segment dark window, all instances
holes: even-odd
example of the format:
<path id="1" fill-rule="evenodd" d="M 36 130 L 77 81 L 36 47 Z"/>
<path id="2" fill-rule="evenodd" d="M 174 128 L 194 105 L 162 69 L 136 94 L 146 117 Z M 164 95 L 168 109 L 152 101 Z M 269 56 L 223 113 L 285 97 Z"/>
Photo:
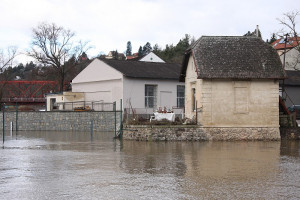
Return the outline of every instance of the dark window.
<path id="1" fill-rule="evenodd" d="M 157 101 L 156 99 L 157 97 L 156 92 L 157 94 L 156 89 L 157 86 L 155 85 L 145 85 L 145 107 L 148 108 L 155 108 L 156 106 L 156 101 Z"/>
<path id="2" fill-rule="evenodd" d="M 195 88 L 192 88 L 192 111 L 196 111 L 196 92 Z"/>
<path id="3" fill-rule="evenodd" d="M 179 108 L 183 108 L 185 105 L 185 86 L 183 85 L 177 85 L 177 107 Z"/>

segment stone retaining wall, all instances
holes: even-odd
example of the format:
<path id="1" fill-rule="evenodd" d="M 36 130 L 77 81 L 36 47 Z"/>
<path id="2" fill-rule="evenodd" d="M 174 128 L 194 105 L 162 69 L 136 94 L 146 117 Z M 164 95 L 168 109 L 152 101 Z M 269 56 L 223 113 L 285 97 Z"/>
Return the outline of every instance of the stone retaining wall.
<path id="1" fill-rule="evenodd" d="M 300 127 L 296 127 L 298 128 L 280 128 L 280 132 L 281 136 L 282 139 L 293 140 L 300 140 Z"/>
<path id="2" fill-rule="evenodd" d="M 93 123 L 93 131 L 114 131 L 115 125 L 115 112 L 18 112 L 18 120 L 17 124 L 20 131 L 33 131 L 37 130 L 42 131 L 91 131 L 91 120 Z M 12 120 L 14 130 L 16 130 L 16 112 L 5 112 L 5 129 L 8 130 L 10 129 L 10 123 Z M 120 112 L 116 112 L 117 120 L 117 129 L 119 129 Z M 0 118 L 0 128 L 2 131 L 3 125 L 3 113 L 1 113 Z"/>
<path id="3" fill-rule="evenodd" d="M 192 125 L 153 126 L 148 125 L 129 125 L 124 127 L 123 134 L 123 138 L 130 140 L 153 141 L 181 141 L 220 140 L 280 140 L 279 128 L 215 128 L 209 128 Z"/>

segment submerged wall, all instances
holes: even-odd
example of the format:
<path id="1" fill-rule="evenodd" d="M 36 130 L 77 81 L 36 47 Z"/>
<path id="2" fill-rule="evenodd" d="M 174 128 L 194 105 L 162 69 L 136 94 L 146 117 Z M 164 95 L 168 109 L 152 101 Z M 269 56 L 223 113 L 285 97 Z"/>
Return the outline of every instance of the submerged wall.
<path id="1" fill-rule="evenodd" d="M 93 123 L 93 131 L 114 131 L 115 125 L 115 112 L 17 112 L 5 112 L 5 129 L 8 130 L 10 129 L 10 122 L 13 122 L 13 129 L 16 130 L 16 125 L 18 126 L 18 130 L 23 131 L 33 131 L 37 130 L 42 131 L 91 131 L 91 120 Z M 117 129 L 119 129 L 120 112 L 116 112 L 117 125 Z M 1 113 L 0 118 L 0 129 L 3 130 L 3 113 Z M 18 119 L 16 123 L 16 118 Z M 18 114 L 18 116 L 15 115 Z"/>
<path id="2" fill-rule="evenodd" d="M 140 125 L 129 125 L 124 127 L 123 134 L 123 138 L 131 140 L 152 141 L 181 141 L 220 140 L 280 140 L 279 128 L 251 128 L 253 127 L 245 128 L 230 128 L 224 127 L 212 128 L 202 127 L 194 125 L 180 125 L 162 126 Z"/>

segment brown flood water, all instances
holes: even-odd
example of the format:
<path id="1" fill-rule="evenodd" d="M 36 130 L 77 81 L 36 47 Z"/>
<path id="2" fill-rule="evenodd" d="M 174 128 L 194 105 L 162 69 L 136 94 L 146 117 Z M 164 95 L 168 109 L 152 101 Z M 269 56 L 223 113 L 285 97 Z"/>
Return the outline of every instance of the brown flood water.
<path id="1" fill-rule="evenodd" d="M 300 199 L 300 141 L 282 142 L 149 142 L 127 141 L 113 140 L 113 133 L 94 133 L 92 139 L 89 133 L 53 132 L 19 132 L 17 136 L 7 136 L 5 141 L 4 148 L 0 148 L 0 199 L 136 199 Z"/>

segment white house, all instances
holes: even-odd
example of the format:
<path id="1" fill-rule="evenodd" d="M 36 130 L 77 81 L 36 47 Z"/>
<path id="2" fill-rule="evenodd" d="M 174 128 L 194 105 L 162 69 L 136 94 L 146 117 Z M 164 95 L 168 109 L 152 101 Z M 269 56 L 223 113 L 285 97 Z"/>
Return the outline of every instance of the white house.
<path id="1" fill-rule="evenodd" d="M 137 114 L 152 114 L 156 109 L 165 107 L 169 109 L 176 108 L 184 108 L 184 83 L 180 83 L 179 80 L 181 66 L 177 64 L 150 62 L 132 61 L 110 60 L 103 60 L 95 59 L 80 73 L 72 80 L 72 92 L 85 92 L 85 101 L 97 101 L 112 102 L 116 101 L 118 107 L 121 98 L 123 101 L 123 109 L 133 111 Z"/>

